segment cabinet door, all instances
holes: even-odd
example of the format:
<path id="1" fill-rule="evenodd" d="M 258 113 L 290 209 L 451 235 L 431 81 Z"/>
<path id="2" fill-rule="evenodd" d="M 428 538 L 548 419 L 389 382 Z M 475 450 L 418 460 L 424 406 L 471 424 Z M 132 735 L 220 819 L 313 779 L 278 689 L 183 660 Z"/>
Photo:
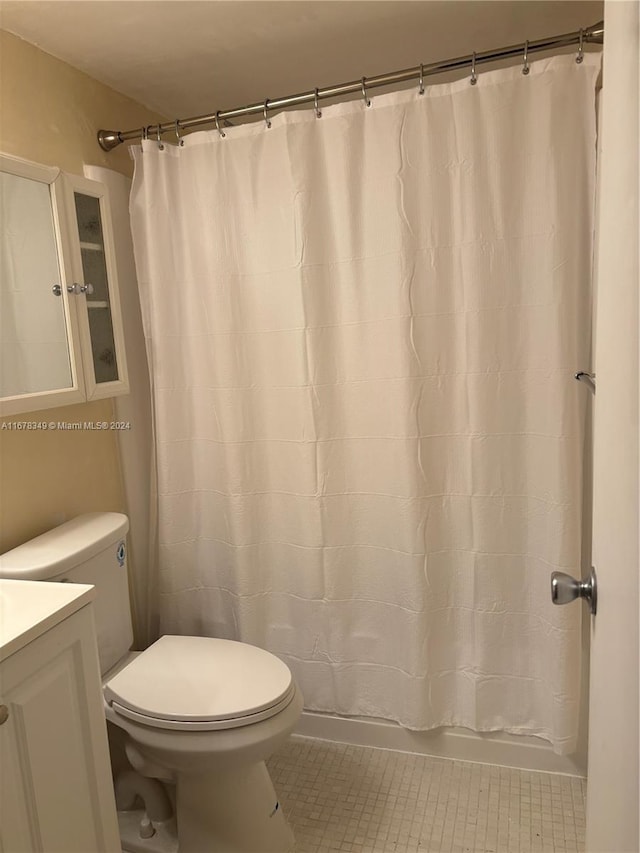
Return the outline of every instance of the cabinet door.
<path id="1" fill-rule="evenodd" d="M 106 187 L 100 183 L 76 176 L 67 175 L 67 209 L 70 226 L 69 251 L 75 282 L 78 290 L 86 395 L 89 400 L 128 392 L 128 379 L 120 307 L 108 195 Z"/>
<path id="2" fill-rule="evenodd" d="M 63 234 L 67 231 L 64 180 L 59 170 L 0 154 L 0 416 L 11 415 L 85 400 L 85 395 L 76 300 L 67 288 L 71 275 L 68 259 L 65 255 Z"/>
<path id="3" fill-rule="evenodd" d="M 88 605 L 5 660 L 0 668 L 1 702 L 9 712 L 0 728 L 0 810 L 2 818 L 0 829 L 0 850 L 13 853 L 116 853 L 120 848 L 92 617 Z"/>

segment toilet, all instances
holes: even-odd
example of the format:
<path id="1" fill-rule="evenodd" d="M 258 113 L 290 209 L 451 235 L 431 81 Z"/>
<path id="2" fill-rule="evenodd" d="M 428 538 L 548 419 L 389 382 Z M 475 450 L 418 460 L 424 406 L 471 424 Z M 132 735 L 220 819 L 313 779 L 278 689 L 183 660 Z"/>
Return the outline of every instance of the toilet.
<path id="1" fill-rule="evenodd" d="M 147 808 L 132 841 L 123 834 L 123 851 L 177 851 L 181 853 L 286 853 L 293 850 L 294 838 L 281 809 L 265 763 L 294 729 L 302 713 L 302 697 L 288 667 L 272 653 L 245 643 L 207 637 L 163 636 L 143 652 L 131 652 L 133 640 L 126 555 L 127 516 L 112 512 L 84 514 L 0 556 L 0 577 L 19 579 L 93 584 L 98 592 L 94 604 L 106 719 L 121 731 L 130 765 L 115 793 L 133 803 L 139 793 Z M 122 829 L 125 815 L 119 814 Z"/>

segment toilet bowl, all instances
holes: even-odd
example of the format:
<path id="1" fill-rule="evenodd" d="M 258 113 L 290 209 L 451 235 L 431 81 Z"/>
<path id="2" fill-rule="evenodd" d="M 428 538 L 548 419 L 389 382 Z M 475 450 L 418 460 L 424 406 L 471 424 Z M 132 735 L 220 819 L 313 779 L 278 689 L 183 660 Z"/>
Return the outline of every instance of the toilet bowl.
<path id="1" fill-rule="evenodd" d="M 294 841 L 264 763 L 294 729 L 302 710 L 302 699 L 286 665 L 270 653 L 247 644 L 212 638 L 165 636 L 104 679 L 105 712 L 108 720 L 125 732 L 129 739 L 127 754 L 139 773 L 176 784 L 176 812 L 180 853 L 235 853 L 240 850 L 255 853 L 283 853 L 293 849 Z"/>
<path id="2" fill-rule="evenodd" d="M 284 816 L 265 763 L 296 726 L 302 711 L 302 697 L 287 665 L 265 649 L 226 639 L 184 636 L 163 636 L 143 652 L 131 652 L 132 631 L 126 562 L 127 517 L 118 513 L 92 513 L 73 519 L 0 557 L 0 576 L 22 579 L 89 583 L 96 586 L 95 614 L 106 720 L 125 733 L 126 757 L 139 775 L 175 785 L 175 797 L 162 797 L 167 804 L 175 800 L 175 815 L 163 825 L 163 845 L 154 846 L 152 820 L 144 816 L 144 834 L 135 840 L 135 850 L 169 850 L 181 853 L 289 853 L 295 840 Z M 158 790 L 158 782 L 146 782 L 146 791 Z"/>

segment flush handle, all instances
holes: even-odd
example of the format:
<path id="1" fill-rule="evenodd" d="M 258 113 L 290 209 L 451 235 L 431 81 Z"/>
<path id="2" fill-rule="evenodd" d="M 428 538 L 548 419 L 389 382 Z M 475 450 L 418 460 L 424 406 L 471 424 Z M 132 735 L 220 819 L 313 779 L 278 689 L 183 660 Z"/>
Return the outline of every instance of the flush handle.
<path id="1" fill-rule="evenodd" d="M 597 584 L 595 567 L 591 567 L 590 576 L 579 581 L 564 572 L 552 572 L 551 577 L 551 596 L 553 604 L 562 605 L 569 603 L 579 598 L 585 599 L 592 615 L 596 615 L 597 601 Z"/>

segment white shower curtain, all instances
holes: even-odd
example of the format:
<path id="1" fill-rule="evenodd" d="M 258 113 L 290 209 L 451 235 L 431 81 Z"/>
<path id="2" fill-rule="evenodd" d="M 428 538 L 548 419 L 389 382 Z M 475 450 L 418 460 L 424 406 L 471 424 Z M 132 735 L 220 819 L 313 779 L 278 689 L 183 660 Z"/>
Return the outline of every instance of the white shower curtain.
<path id="1" fill-rule="evenodd" d="M 188 136 L 182 148 L 147 141 L 137 150 L 131 213 L 153 388 L 158 487 L 158 603 L 160 631 L 234 638 L 266 647 L 288 662 L 303 691 L 306 708 L 394 720 L 414 730 L 447 725 L 541 735 L 561 753 L 574 749 L 578 717 L 581 607 L 552 607 L 548 579 L 554 568 L 580 574 L 583 426 L 589 392 L 571 374 L 589 368 L 591 275 L 595 161 L 595 88 L 600 59 L 588 54 L 581 66 L 570 56 L 534 61 L 528 77 L 515 68 L 480 74 L 475 87 L 467 80 L 372 98 L 370 109 L 362 101 L 290 113 L 250 125 Z"/>

